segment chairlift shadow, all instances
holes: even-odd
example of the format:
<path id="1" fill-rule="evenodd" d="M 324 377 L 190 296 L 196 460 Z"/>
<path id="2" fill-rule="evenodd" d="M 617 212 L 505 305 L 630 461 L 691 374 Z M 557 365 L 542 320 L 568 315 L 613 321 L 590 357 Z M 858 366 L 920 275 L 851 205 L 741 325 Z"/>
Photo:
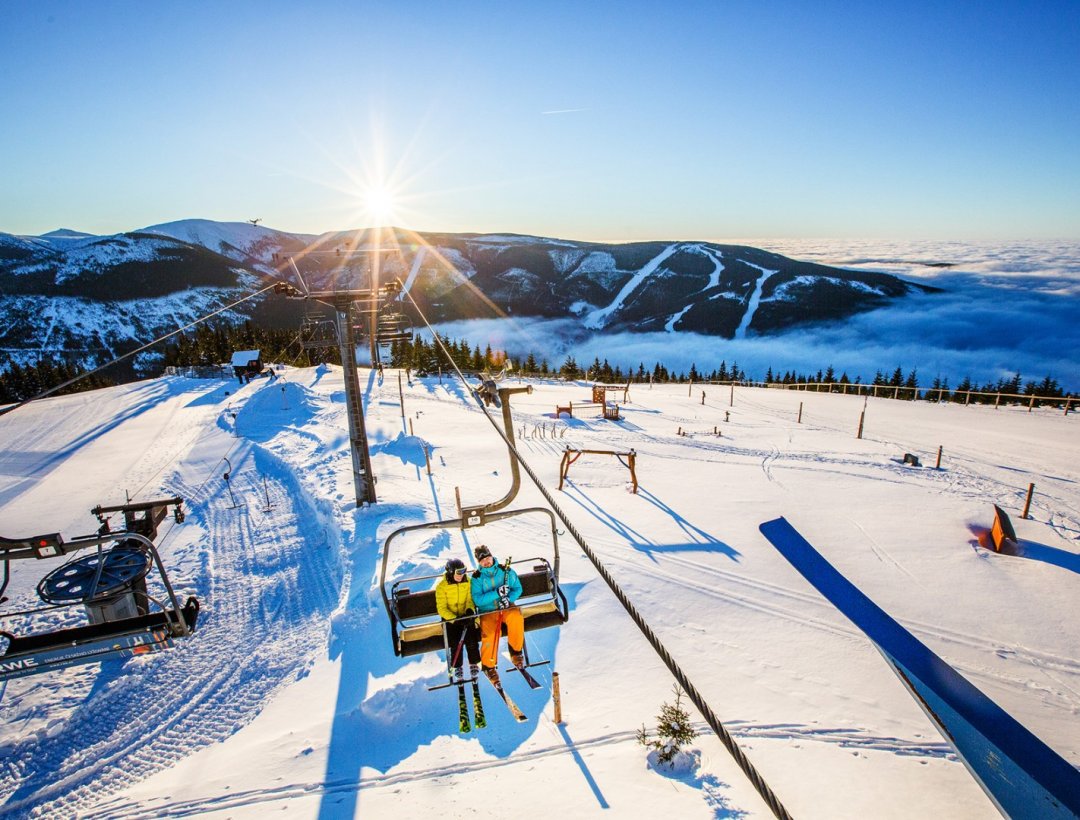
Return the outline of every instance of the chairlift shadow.
<path id="1" fill-rule="evenodd" d="M 186 408 L 199 407 L 219 404 L 231 396 L 234 386 L 232 382 L 225 382 L 193 399 L 185 405 Z"/>
<path id="2" fill-rule="evenodd" d="M 692 550 L 717 552 L 737 562 L 742 555 L 739 551 L 697 526 L 691 523 L 684 517 L 658 498 L 652 493 L 639 485 L 639 495 L 669 515 L 683 531 L 692 539 L 684 545 L 666 545 L 652 551 L 683 551 Z"/>
<path id="3" fill-rule="evenodd" d="M 430 686 L 448 673 L 436 654 L 447 649 L 444 627 L 434 607 L 434 581 L 442 575 L 437 563 L 443 558 L 453 532 L 459 531 L 467 549 L 469 530 L 530 514 L 546 515 L 553 541 L 551 561 L 544 557 L 521 559 L 521 540 L 505 541 L 528 571 L 519 572 L 525 592 L 519 602 L 526 622 L 527 642 L 536 656 L 554 662 L 558 630 L 534 631 L 566 622 L 570 603 L 558 582 L 558 546 L 554 515 L 546 507 L 500 511 L 516 494 L 520 478 L 511 453 L 513 485 L 507 496 L 494 504 L 464 507 L 459 503 L 459 518 L 397 527 L 384 541 L 381 555 L 369 548 L 352 550 L 352 578 L 378 577 L 382 603 L 388 618 L 392 641 L 370 641 L 371 622 L 379 616 L 377 603 L 367 591 L 357 591 L 332 626 L 330 657 L 340 663 L 340 684 L 327 759 L 325 781 L 359 782 L 364 765 L 385 772 L 441 736 L 457 734 L 456 690 L 429 692 Z M 489 753 L 506 758 L 536 731 L 535 722 L 518 723 L 499 701 L 489 683 L 481 682 L 488 727 L 474 735 Z M 550 695 L 546 689 L 532 690 L 518 684 L 516 673 L 504 676 L 504 685 L 530 718 L 540 714 Z M 380 504 L 378 517 L 358 517 L 357 541 L 375 540 L 379 522 L 405 519 L 413 509 Z M 391 563 L 391 546 L 398 537 L 434 536 L 419 552 L 419 558 Z M 320 803 L 319 818 L 354 817 L 359 799 L 359 789 L 334 803 L 327 797 Z M 503 412 L 510 441 L 509 404 L 503 395 Z"/>
<path id="4" fill-rule="evenodd" d="M 35 474 L 0 492 L 0 505 L 7 504 L 35 485 L 46 475 L 81 449 L 123 424 L 139 416 L 182 391 L 165 382 L 159 382 L 154 386 L 141 387 L 131 391 L 128 396 L 147 395 L 125 409 L 83 432 L 62 449 L 46 453 L 24 451 L 23 456 L 32 458 L 29 463 L 20 464 L 19 472 Z M 0 465 L 15 454 L 9 452 L 0 455 Z"/>

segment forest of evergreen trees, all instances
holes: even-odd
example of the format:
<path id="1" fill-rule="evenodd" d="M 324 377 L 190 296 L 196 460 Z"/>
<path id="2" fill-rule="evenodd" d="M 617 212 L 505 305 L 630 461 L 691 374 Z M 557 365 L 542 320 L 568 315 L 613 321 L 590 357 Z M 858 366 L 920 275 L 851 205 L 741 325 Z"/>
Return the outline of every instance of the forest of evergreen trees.
<path id="1" fill-rule="evenodd" d="M 890 374 L 878 370 L 872 382 L 862 383 L 860 377 L 850 380 L 846 372 L 837 377 L 831 365 L 814 373 L 785 372 L 781 375 L 770 367 L 761 382 L 752 381 L 736 361 L 729 366 L 725 360 L 709 371 L 699 370 L 695 364 L 686 372 L 674 372 L 658 361 L 649 370 L 643 362 L 625 369 L 597 357 L 585 368 L 570 354 L 558 365 L 529 352 L 514 360 L 518 375 L 592 380 L 608 383 L 642 382 L 681 383 L 727 382 L 825 386 L 817 389 L 864 384 L 876 387 L 894 387 L 898 398 L 944 401 L 994 402 L 995 393 L 1053 399 L 1067 397 L 1056 380 L 1048 375 L 1040 381 L 1023 382 L 1020 375 L 978 385 L 967 376 L 951 388 L 947 379 L 935 378 L 930 385 L 920 385 L 915 369 L 905 374 L 900 366 Z M 178 335 L 165 346 L 161 367 L 212 365 L 230 362 L 234 350 L 260 349 L 264 361 L 307 367 L 322 362 L 340 364 L 340 354 L 336 345 L 305 350 L 296 331 L 268 329 L 247 321 L 240 325 L 201 324 L 191 332 Z M 0 374 L 0 404 L 21 401 L 75 377 L 86 370 L 44 359 L 31 366 L 14 365 Z M 420 376 L 450 367 L 444 354 L 435 343 L 414 335 L 412 342 L 396 342 L 389 351 L 389 366 L 409 368 Z M 466 340 L 444 340 L 450 358 L 459 369 L 474 374 L 484 370 L 497 371 L 509 361 L 506 352 L 470 345 Z M 99 373 L 73 383 L 58 393 L 91 390 L 114 382 Z"/>
<path id="2" fill-rule="evenodd" d="M 43 358 L 31 365 L 22 366 L 13 362 L 8 369 L 0 373 L 0 404 L 16 403 L 37 395 L 42 392 L 87 373 L 87 369 L 61 361 L 56 363 L 49 359 Z M 112 379 L 102 374 L 95 374 L 75 380 L 69 385 L 56 391 L 55 395 L 62 395 L 96 389 L 114 384 Z"/>

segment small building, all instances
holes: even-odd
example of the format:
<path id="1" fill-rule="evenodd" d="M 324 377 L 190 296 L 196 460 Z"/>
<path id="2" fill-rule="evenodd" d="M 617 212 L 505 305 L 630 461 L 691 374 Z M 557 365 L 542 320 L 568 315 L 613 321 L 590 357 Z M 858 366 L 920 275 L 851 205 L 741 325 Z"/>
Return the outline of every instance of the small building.
<path id="1" fill-rule="evenodd" d="M 261 374 L 263 370 L 263 364 L 261 360 L 261 352 L 257 350 L 249 350 L 245 351 L 235 351 L 232 355 L 231 365 L 235 376 L 243 383 Z"/>

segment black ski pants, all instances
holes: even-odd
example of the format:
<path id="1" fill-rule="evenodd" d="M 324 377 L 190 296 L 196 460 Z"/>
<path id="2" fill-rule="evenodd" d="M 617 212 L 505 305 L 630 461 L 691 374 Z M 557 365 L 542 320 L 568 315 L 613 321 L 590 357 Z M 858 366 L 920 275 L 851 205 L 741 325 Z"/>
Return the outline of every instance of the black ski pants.
<path id="1" fill-rule="evenodd" d="M 462 668 L 466 655 L 470 664 L 480 664 L 480 633 L 474 618 L 467 618 L 446 623 L 450 656 L 450 664 L 456 668 Z M 462 639 L 464 632 L 464 648 L 458 652 L 458 646 Z"/>

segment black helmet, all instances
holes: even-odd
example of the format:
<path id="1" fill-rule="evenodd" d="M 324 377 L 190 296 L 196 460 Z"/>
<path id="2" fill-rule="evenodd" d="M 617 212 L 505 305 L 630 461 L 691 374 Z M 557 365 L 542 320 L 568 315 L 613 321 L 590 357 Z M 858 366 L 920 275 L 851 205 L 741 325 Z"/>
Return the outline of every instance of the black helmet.
<path id="1" fill-rule="evenodd" d="M 458 558 L 449 558 L 445 565 L 445 571 L 447 580 L 453 582 L 455 571 L 464 571 L 466 568 L 464 562 Z"/>
<path id="2" fill-rule="evenodd" d="M 491 550 L 486 545 L 482 544 L 474 548 L 474 554 L 477 560 L 479 561 L 488 556 L 492 556 Z"/>

